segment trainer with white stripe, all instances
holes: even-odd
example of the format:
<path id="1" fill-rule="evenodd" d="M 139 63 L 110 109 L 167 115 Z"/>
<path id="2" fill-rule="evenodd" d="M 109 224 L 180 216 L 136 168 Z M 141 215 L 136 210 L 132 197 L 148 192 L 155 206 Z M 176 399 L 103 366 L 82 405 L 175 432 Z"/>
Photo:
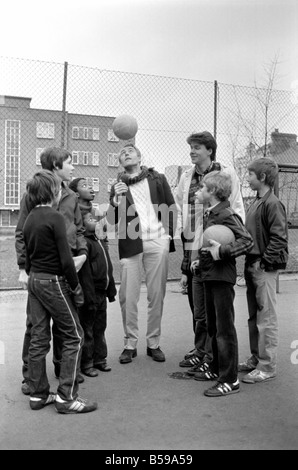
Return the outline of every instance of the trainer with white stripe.
<path id="1" fill-rule="evenodd" d="M 65 401 L 61 399 L 59 395 L 56 396 L 55 407 L 57 412 L 63 414 L 73 414 L 86 413 L 91 412 L 96 410 L 98 406 L 96 402 L 90 402 L 89 400 L 78 397 L 75 399 L 71 401 Z"/>

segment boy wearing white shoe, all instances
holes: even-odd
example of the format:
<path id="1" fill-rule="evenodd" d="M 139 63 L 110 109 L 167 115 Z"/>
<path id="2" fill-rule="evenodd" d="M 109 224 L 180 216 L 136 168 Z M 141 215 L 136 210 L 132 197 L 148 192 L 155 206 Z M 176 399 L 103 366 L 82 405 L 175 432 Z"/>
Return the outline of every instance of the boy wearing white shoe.
<path id="1" fill-rule="evenodd" d="M 251 189 L 255 190 L 257 194 L 247 213 L 245 224 L 254 241 L 254 248 L 246 255 L 245 268 L 245 277 L 247 289 L 247 299 L 249 316 L 248 323 L 251 357 L 244 362 L 239 364 L 238 370 L 249 372 L 242 378 L 243 382 L 251 384 L 259 383 L 274 379 L 276 375 L 278 339 L 278 329 L 276 305 L 276 282 L 279 269 L 285 269 L 288 258 L 288 236 L 286 210 L 284 206 L 274 193 L 273 189 L 278 173 L 278 166 L 272 158 L 264 157 L 252 161 L 248 166 L 248 179 Z"/>

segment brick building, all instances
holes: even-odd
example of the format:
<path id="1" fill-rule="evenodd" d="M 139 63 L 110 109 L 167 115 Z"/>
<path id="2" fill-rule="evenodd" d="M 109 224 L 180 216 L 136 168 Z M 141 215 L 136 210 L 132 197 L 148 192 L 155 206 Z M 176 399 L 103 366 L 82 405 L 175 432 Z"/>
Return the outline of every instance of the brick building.
<path id="1" fill-rule="evenodd" d="M 85 177 L 92 183 L 96 194 L 94 204 L 108 203 L 110 188 L 116 177 L 119 170 L 118 153 L 123 144 L 114 134 L 112 128 L 114 117 L 65 113 L 56 110 L 34 109 L 30 107 L 31 99 L 26 97 L 0 96 L 0 230 L 16 226 L 21 198 L 25 190 L 27 180 L 40 168 L 40 154 L 45 147 L 65 147 L 72 153 L 73 161 L 75 168 L 74 177 Z"/>

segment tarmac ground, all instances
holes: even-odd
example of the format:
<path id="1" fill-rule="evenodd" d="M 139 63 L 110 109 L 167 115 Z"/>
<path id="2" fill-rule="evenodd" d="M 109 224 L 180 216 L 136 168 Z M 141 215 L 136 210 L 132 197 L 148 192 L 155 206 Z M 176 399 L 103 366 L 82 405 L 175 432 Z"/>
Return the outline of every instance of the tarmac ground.
<path id="1" fill-rule="evenodd" d="M 297 313 L 298 285 L 296 276 L 281 276 L 278 290 L 279 336 L 278 372 L 277 379 L 262 384 L 252 385 L 241 383 L 240 393 L 220 398 L 207 398 L 202 393 L 210 384 L 189 379 L 175 379 L 170 376 L 174 372 L 186 372 L 178 366 L 185 353 L 192 349 L 193 339 L 191 316 L 186 295 L 182 295 L 177 282 L 168 282 L 163 315 L 161 346 L 166 355 L 166 362 L 159 364 L 146 355 L 146 289 L 143 285 L 139 306 L 139 332 L 138 356 L 131 363 L 123 365 L 117 360 L 123 349 L 123 330 L 118 298 L 115 303 L 108 304 L 108 325 L 106 333 L 108 348 L 108 362 L 113 370 L 108 373 L 100 372 L 97 378 L 86 378 L 80 389 L 81 396 L 98 401 L 98 411 L 83 415 L 59 415 L 52 404 L 39 411 L 32 411 L 29 407 L 29 399 L 21 393 L 21 353 L 25 324 L 25 310 L 27 294 L 23 291 L 13 292 L 5 291 L 0 294 L 0 403 L 1 409 L 0 450 L 100 450 L 112 457 L 112 452 L 127 451 L 131 453 L 143 450 L 158 451 L 173 451 L 222 450 L 298 450 L 298 317 Z M 246 286 L 236 286 L 235 309 L 240 361 L 249 356 L 246 297 Z M 57 381 L 54 376 L 50 350 L 47 361 L 47 370 L 52 391 L 56 391 Z"/>

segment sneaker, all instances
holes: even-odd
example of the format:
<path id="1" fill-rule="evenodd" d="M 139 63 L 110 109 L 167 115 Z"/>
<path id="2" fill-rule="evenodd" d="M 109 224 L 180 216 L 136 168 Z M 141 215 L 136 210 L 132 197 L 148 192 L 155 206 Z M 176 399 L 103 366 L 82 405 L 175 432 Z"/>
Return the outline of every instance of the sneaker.
<path id="1" fill-rule="evenodd" d="M 39 410 L 49 405 L 54 403 L 56 399 L 56 394 L 50 392 L 47 398 L 46 399 L 31 397 L 30 400 L 30 408 L 33 410 Z"/>
<path id="2" fill-rule="evenodd" d="M 99 364 L 94 364 L 94 368 L 99 370 L 103 372 L 108 372 L 112 370 L 112 368 L 106 363 L 97 363 Z"/>
<path id="3" fill-rule="evenodd" d="M 191 350 L 184 356 L 185 361 L 187 359 L 188 359 L 197 353 L 198 353 L 197 349 L 195 348 Z"/>
<path id="4" fill-rule="evenodd" d="M 208 371 L 209 367 L 209 364 L 205 362 L 200 362 L 198 365 L 194 366 L 185 373 L 188 375 L 193 376 L 196 374 L 194 373 Z"/>
<path id="5" fill-rule="evenodd" d="M 23 381 L 21 386 L 21 390 L 24 395 L 30 395 L 30 391 L 29 384 L 25 381 Z"/>
<path id="6" fill-rule="evenodd" d="M 128 363 L 132 362 L 132 358 L 135 358 L 137 355 L 137 349 L 124 349 L 119 358 L 119 360 L 121 364 Z"/>
<path id="7" fill-rule="evenodd" d="M 196 366 L 200 364 L 201 364 L 202 360 L 203 359 L 199 357 L 195 354 L 186 359 L 182 360 L 179 364 L 180 367 L 189 367 Z"/>
<path id="8" fill-rule="evenodd" d="M 87 376 L 90 377 L 97 377 L 98 375 L 98 373 L 96 369 L 92 367 L 86 369 L 82 369 L 82 373 Z"/>
<path id="9" fill-rule="evenodd" d="M 147 355 L 151 357 L 152 357 L 153 360 L 159 362 L 164 362 L 165 360 L 165 356 L 160 347 L 154 349 L 147 347 Z"/>
<path id="10" fill-rule="evenodd" d="M 82 374 L 80 373 L 78 373 L 77 378 L 78 383 L 80 384 L 84 382 L 85 382 L 85 380 Z"/>
<path id="11" fill-rule="evenodd" d="M 252 384 L 259 383 L 275 379 L 277 374 L 269 372 L 265 372 L 256 369 L 251 372 L 243 377 L 242 380 L 245 383 Z"/>
<path id="12" fill-rule="evenodd" d="M 204 395 L 210 397 L 219 397 L 237 393 L 241 390 L 240 389 L 239 380 L 238 379 L 233 383 L 225 383 L 217 382 L 215 385 L 208 389 L 204 391 Z"/>
<path id="13" fill-rule="evenodd" d="M 57 412 L 63 414 L 71 414 L 86 413 L 91 412 L 96 410 L 98 406 L 97 403 L 78 397 L 76 399 L 69 401 L 62 401 L 57 395 L 57 398 L 55 402 L 55 407 Z"/>
<path id="14" fill-rule="evenodd" d="M 257 364 L 255 364 L 254 359 L 252 356 L 251 358 L 250 358 L 243 362 L 238 365 L 238 371 L 241 372 L 249 372 L 255 369 Z"/>
<path id="15" fill-rule="evenodd" d="M 218 379 L 218 375 L 212 372 L 209 370 L 201 372 L 196 372 L 194 375 L 194 379 L 200 381 L 210 381 Z"/>

